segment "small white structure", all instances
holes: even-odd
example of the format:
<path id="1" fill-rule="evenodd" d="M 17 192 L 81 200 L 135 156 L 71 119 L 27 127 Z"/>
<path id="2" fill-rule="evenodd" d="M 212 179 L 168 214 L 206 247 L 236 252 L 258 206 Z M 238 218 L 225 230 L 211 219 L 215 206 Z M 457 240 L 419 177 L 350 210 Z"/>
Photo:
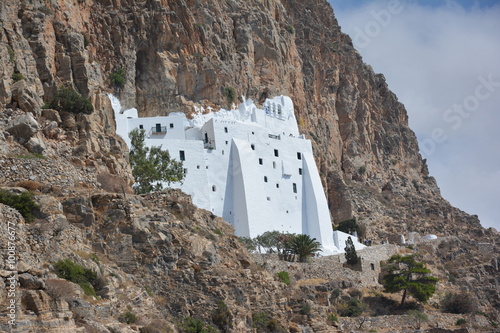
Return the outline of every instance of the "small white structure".
<path id="1" fill-rule="evenodd" d="M 120 112 L 119 100 L 110 95 L 114 109 L 118 134 L 130 145 L 129 132 L 136 128 L 146 131 L 146 146 L 159 146 L 170 152 L 171 157 L 183 161 L 185 176 L 183 183 L 170 185 L 181 189 L 192 196 L 193 203 L 222 217 L 233 225 L 237 236 L 255 237 L 267 231 L 276 231 L 310 235 L 321 243 L 324 255 L 344 252 L 345 242 L 348 235 L 341 232 L 333 232 L 326 198 L 313 156 L 311 142 L 299 133 L 292 102 L 289 97 L 281 96 L 266 100 L 263 109 L 259 109 L 250 99 L 230 110 L 221 110 L 215 113 L 202 114 L 197 112 L 191 121 L 183 113 L 173 113 L 164 117 L 139 118 L 135 109 Z M 353 235 L 357 250 L 364 247 Z"/>

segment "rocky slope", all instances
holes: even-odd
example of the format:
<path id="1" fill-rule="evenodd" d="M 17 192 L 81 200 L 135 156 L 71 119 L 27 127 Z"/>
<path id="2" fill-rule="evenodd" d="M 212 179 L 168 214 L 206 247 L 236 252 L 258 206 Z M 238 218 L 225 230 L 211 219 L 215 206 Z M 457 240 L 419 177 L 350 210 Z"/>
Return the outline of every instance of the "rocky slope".
<path id="1" fill-rule="evenodd" d="M 37 197 L 54 210 L 38 216 L 43 222 L 23 226 L 27 232 L 25 244 L 33 245 L 22 249 L 34 271 L 25 273 L 47 279 L 50 269 L 38 270 L 58 259 L 68 256 L 92 264 L 74 251 L 102 254 L 109 263 L 101 263 L 108 275 L 115 274 L 120 278 L 111 284 L 120 289 L 120 282 L 130 280 L 135 292 L 141 293 L 140 285 L 162 283 L 153 290 L 166 298 L 171 287 L 176 300 L 190 296 L 188 303 L 149 299 L 137 306 L 144 309 L 156 304 L 150 315 L 173 322 L 173 317 L 181 317 L 220 298 L 235 300 L 235 327 L 249 327 L 248 306 L 276 311 L 283 302 L 277 295 L 257 302 L 251 291 L 258 284 L 256 293 L 271 295 L 287 292 L 268 275 L 244 286 L 231 279 L 244 275 L 252 282 L 254 272 L 248 273 L 251 261 L 243 254 L 242 260 L 235 256 L 241 249 L 229 236 L 221 236 L 224 246 L 188 241 L 209 226 L 205 213 L 196 212 L 200 231 L 188 223 L 180 223 L 175 232 L 167 231 L 154 215 L 144 212 L 143 220 L 121 215 L 119 207 L 137 206 L 137 211 L 146 211 L 148 199 L 134 198 L 130 204 L 123 198 L 99 196 L 100 191 L 124 192 L 132 180 L 125 143 L 114 135 L 113 113 L 107 95 L 108 91 L 118 95 L 126 107 L 137 106 L 141 115 L 162 115 L 179 110 L 190 113 L 193 105 L 228 106 L 227 87 L 260 103 L 268 96 L 287 94 L 293 98 L 301 131 L 311 138 L 335 223 L 354 217 L 366 226 L 367 236 L 377 242 L 411 232 L 434 233 L 446 240 L 441 247 L 423 247 L 425 258 L 444 279 L 455 278 L 446 287 L 473 291 L 480 297 L 483 308 L 495 312 L 499 305 L 498 280 L 498 232 L 481 228 L 478 219 L 453 207 L 440 196 L 439 189 L 418 152 L 415 135 L 408 126 L 406 110 L 386 85 L 383 75 L 374 73 L 353 48 L 350 38 L 341 32 L 330 5 L 324 0 L 229 0 L 223 1 L 175 0 L 77 0 L 18 0 L 0 2 L 0 181 L 2 186 L 16 186 L 19 182 L 29 180 L 39 183 Z M 41 109 L 63 85 L 72 87 L 92 102 L 95 112 L 88 115 Z M 200 270 L 209 267 L 214 276 L 225 275 L 238 292 L 211 292 L 212 282 L 199 282 Z M 67 315 L 53 315 L 58 327 L 75 324 L 75 311 L 68 313 L 64 302 L 51 304 Z M 124 70 L 125 85 L 114 85 L 109 75 Z M 107 303 L 107 315 L 93 315 L 113 318 L 124 309 Z M 56 231 L 76 240 L 61 248 Z M 291 322 L 286 305 L 279 314 L 281 322 Z M 50 233 L 51 241 L 37 240 L 37 232 Z M 22 222 L 3 206 L 4 218 Z M 41 310 L 27 320 L 29 326 L 45 312 Z M 216 230 L 231 233 L 220 221 Z M 180 260 L 174 252 L 186 253 L 188 260 Z M 137 266 L 147 267 L 140 279 Z M 90 210 L 80 221 L 77 213 Z M 155 226 L 143 233 L 145 223 Z M 89 308 L 100 309 L 98 301 Z M 184 284 L 192 286 L 181 293 Z M 36 291 L 38 297 L 45 297 L 42 291 Z M 182 243 L 174 241 L 181 234 Z M 172 214 L 161 211 L 158 216 Z M 181 273 L 174 273 L 177 264 Z"/>

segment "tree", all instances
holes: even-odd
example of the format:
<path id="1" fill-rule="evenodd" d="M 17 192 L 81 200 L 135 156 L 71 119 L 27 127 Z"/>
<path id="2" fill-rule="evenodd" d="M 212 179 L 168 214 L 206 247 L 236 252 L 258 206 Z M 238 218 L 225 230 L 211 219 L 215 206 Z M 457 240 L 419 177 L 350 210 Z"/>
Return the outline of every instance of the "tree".
<path id="1" fill-rule="evenodd" d="M 414 322 L 416 327 L 415 328 L 420 330 L 422 323 L 430 321 L 429 320 L 427 314 L 426 314 L 423 312 L 416 310 L 411 310 L 407 312 L 408 317 L 409 315 L 410 320 Z"/>
<path id="2" fill-rule="evenodd" d="M 309 235 L 299 234 L 291 239 L 287 244 L 287 250 L 294 254 L 299 255 L 299 262 L 307 262 L 308 258 L 315 254 L 321 250 L 321 243 L 317 242 L 315 238 L 311 238 Z"/>
<path id="3" fill-rule="evenodd" d="M 77 114 L 80 113 L 87 114 L 91 114 L 94 110 L 94 109 L 89 99 L 85 98 L 71 88 L 61 87 L 57 92 L 53 100 L 49 103 L 49 107 L 58 111 L 65 111 Z"/>
<path id="4" fill-rule="evenodd" d="M 146 131 L 135 129 L 128 134 L 131 140 L 130 161 L 133 175 L 135 179 L 134 190 L 138 193 L 146 193 L 154 191 L 158 191 L 163 189 L 163 181 L 169 184 L 173 182 L 182 181 L 184 175 L 182 161 L 176 161 L 171 158 L 169 152 L 161 150 L 161 146 L 148 148 L 144 143 Z"/>
<path id="5" fill-rule="evenodd" d="M 352 266 L 357 264 L 359 262 L 359 258 L 357 255 L 355 247 L 353 242 L 350 236 L 349 236 L 347 240 L 345 241 L 346 245 L 345 250 L 345 255 L 347 262 L 347 264 Z"/>
<path id="6" fill-rule="evenodd" d="M 428 275 L 432 272 L 424 266 L 424 264 L 416 261 L 413 255 L 408 256 L 394 255 L 388 261 L 389 264 L 387 272 L 383 278 L 383 284 L 385 291 L 393 293 L 403 291 L 401 305 L 404 305 L 407 294 L 409 294 L 421 302 L 426 302 L 434 293 L 439 279 Z"/>

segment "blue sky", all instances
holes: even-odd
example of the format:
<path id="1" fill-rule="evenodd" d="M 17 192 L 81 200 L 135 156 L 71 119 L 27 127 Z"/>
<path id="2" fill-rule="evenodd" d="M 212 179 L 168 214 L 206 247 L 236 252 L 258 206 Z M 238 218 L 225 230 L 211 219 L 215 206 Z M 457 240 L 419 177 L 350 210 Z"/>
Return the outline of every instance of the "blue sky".
<path id="1" fill-rule="evenodd" d="M 365 0 L 358 1 L 342 0 L 329 0 L 343 31 L 351 36 L 354 44 L 366 63 L 372 66 L 375 72 L 384 74 L 390 87 L 406 107 L 409 115 L 410 127 L 416 132 L 419 142 L 421 153 L 428 163 L 430 172 L 436 179 L 444 197 L 455 206 L 469 213 L 478 215 L 483 226 L 500 228 L 500 1 L 487 0 L 483 1 Z"/>

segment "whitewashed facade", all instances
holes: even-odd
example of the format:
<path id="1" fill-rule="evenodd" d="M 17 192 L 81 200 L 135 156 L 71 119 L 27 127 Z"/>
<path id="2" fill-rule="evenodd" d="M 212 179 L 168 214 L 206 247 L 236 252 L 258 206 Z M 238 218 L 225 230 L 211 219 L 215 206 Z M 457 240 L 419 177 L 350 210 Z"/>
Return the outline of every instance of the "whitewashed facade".
<path id="1" fill-rule="evenodd" d="M 345 245 L 346 234 L 332 231 L 330 214 L 319 174 L 313 156 L 311 142 L 299 133 L 291 99 L 285 95 L 266 100 L 263 109 L 259 109 L 251 100 L 247 100 L 236 108 L 203 114 L 200 109 L 191 121 L 182 113 L 175 113 L 162 117 L 139 118 L 135 109 L 120 112 L 119 102 L 112 96 L 118 133 L 130 145 L 129 132 L 137 127 L 146 131 L 146 146 L 159 146 L 170 152 L 171 157 L 183 161 L 185 178 L 182 184 L 171 184 L 192 196 L 193 203 L 220 216 L 233 225 L 237 236 L 255 237 L 267 231 L 277 230 L 283 232 L 311 235 L 322 244 L 324 254 L 342 253 Z M 357 250 L 364 246 L 356 242 Z"/>

